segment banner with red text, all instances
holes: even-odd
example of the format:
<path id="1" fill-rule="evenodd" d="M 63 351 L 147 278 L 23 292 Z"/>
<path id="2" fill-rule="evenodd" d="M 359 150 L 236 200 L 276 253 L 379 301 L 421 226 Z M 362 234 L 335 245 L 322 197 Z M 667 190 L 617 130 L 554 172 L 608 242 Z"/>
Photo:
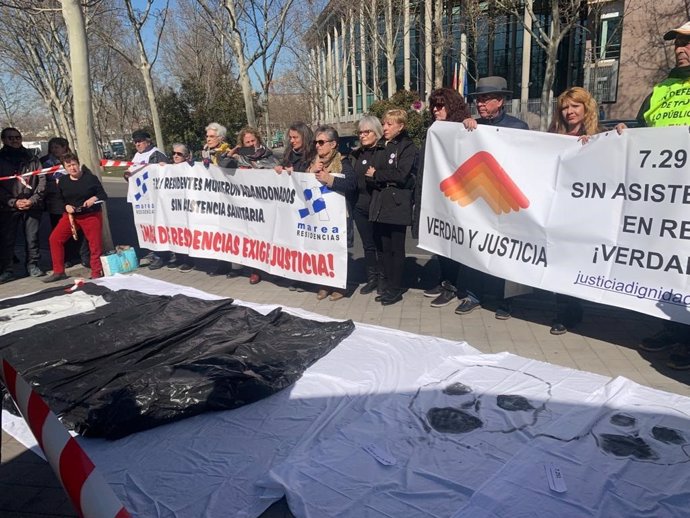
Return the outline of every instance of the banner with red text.
<path id="1" fill-rule="evenodd" d="M 318 284 L 345 288 L 347 277 L 346 207 L 344 197 L 326 188 L 309 173 L 277 174 L 274 170 L 222 169 L 197 163 L 192 166 L 185 163 L 164 166 L 150 165 L 129 179 L 128 201 L 132 204 L 140 247 L 158 251 L 170 251 L 241 264 L 284 277 Z"/>
<path id="2" fill-rule="evenodd" d="M 433 124 L 427 137 L 420 228 L 420 247 L 508 280 L 601 303 L 622 307 L 681 322 L 690 323 L 690 159 L 690 134 L 687 127 L 626 129 L 621 136 L 614 131 L 593 136 L 585 145 L 575 137 L 483 126 L 469 133 L 461 124 L 442 122 Z"/>

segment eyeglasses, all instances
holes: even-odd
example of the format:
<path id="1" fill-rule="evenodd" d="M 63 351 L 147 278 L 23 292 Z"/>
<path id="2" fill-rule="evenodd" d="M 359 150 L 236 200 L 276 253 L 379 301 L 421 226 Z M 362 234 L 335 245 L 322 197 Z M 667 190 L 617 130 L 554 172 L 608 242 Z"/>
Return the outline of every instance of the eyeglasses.
<path id="1" fill-rule="evenodd" d="M 315 140 L 314 143 L 315 145 L 322 146 L 329 142 L 333 142 L 333 140 Z"/>
<path id="2" fill-rule="evenodd" d="M 362 130 L 358 131 L 358 134 L 361 136 L 368 135 L 374 132 L 373 131 L 373 130 L 366 129 L 368 130 Z"/>
<path id="3" fill-rule="evenodd" d="M 175 151 L 171 154 L 174 156 L 177 156 L 184 157 L 187 155 L 184 153 Z"/>
<path id="4" fill-rule="evenodd" d="M 137 144 L 143 142 L 145 142 L 145 139 L 137 139 L 132 141 L 134 142 L 132 143 Z"/>
<path id="5" fill-rule="evenodd" d="M 478 96 L 475 101 L 478 104 L 486 104 L 489 102 L 493 100 L 498 100 L 499 98 L 498 97 L 488 96 Z"/>
<path id="6" fill-rule="evenodd" d="M 441 103 L 436 103 L 432 105 L 432 110 L 440 110 L 444 108 L 445 108 L 445 104 Z"/>
<path id="7" fill-rule="evenodd" d="M 207 133 L 206 138 L 219 138 L 219 136 L 217 135 L 208 135 Z"/>
<path id="8" fill-rule="evenodd" d="M 22 140 L 22 136 L 20 135 L 8 135 L 4 137 L 4 138 L 8 140 Z"/>

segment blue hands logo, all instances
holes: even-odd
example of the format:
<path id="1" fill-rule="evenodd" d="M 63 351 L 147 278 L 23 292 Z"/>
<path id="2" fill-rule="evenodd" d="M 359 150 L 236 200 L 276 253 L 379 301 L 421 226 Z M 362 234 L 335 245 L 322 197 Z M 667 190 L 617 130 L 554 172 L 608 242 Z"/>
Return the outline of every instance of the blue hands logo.
<path id="1" fill-rule="evenodd" d="M 324 194 L 331 192 L 326 185 L 319 186 L 321 187 L 304 189 L 304 196 L 307 203 L 307 207 L 297 210 L 302 220 L 312 214 L 317 214 L 326 210 L 326 203 L 323 197 Z"/>
<path id="2" fill-rule="evenodd" d="M 136 177 L 136 185 L 140 190 L 134 194 L 135 201 L 139 201 L 148 191 L 146 181 L 149 177 L 148 170 L 142 174 Z"/>

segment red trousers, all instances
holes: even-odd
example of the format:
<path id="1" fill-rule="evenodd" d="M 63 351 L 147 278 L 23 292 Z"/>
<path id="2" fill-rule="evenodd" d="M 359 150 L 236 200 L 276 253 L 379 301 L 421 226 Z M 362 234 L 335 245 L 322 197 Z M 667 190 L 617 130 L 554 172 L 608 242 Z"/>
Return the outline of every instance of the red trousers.
<path id="1" fill-rule="evenodd" d="M 77 229 L 81 229 L 89 245 L 92 277 L 98 277 L 102 276 L 102 268 L 100 260 L 102 253 L 102 212 L 97 212 L 78 215 L 74 215 L 74 221 Z M 65 243 L 72 238 L 72 233 L 69 220 L 69 215 L 65 212 L 50 235 L 49 239 L 50 249 L 53 267 L 53 272 L 57 274 L 64 273 L 65 269 L 64 265 L 65 255 Z"/>

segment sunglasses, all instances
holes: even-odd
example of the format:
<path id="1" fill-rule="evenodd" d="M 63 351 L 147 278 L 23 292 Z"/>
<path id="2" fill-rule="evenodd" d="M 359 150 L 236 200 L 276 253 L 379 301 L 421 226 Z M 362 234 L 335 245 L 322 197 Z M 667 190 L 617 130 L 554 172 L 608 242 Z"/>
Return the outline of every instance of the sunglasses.
<path id="1" fill-rule="evenodd" d="M 175 156 L 185 157 L 186 155 L 185 153 L 179 152 L 173 152 L 172 155 Z"/>
<path id="2" fill-rule="evenodd" d="M 314 143 L 315 145 L 322 146 L 329 142 L 333 142 L 333 140 L 315 140 Z"/>
<path id="3" fill-rule="evenodd" d="M 436 103 L 432 105 L 432 109 L 440 110 L 441 109 L 445 108 L 445 104 L 441 103 Z"/>

